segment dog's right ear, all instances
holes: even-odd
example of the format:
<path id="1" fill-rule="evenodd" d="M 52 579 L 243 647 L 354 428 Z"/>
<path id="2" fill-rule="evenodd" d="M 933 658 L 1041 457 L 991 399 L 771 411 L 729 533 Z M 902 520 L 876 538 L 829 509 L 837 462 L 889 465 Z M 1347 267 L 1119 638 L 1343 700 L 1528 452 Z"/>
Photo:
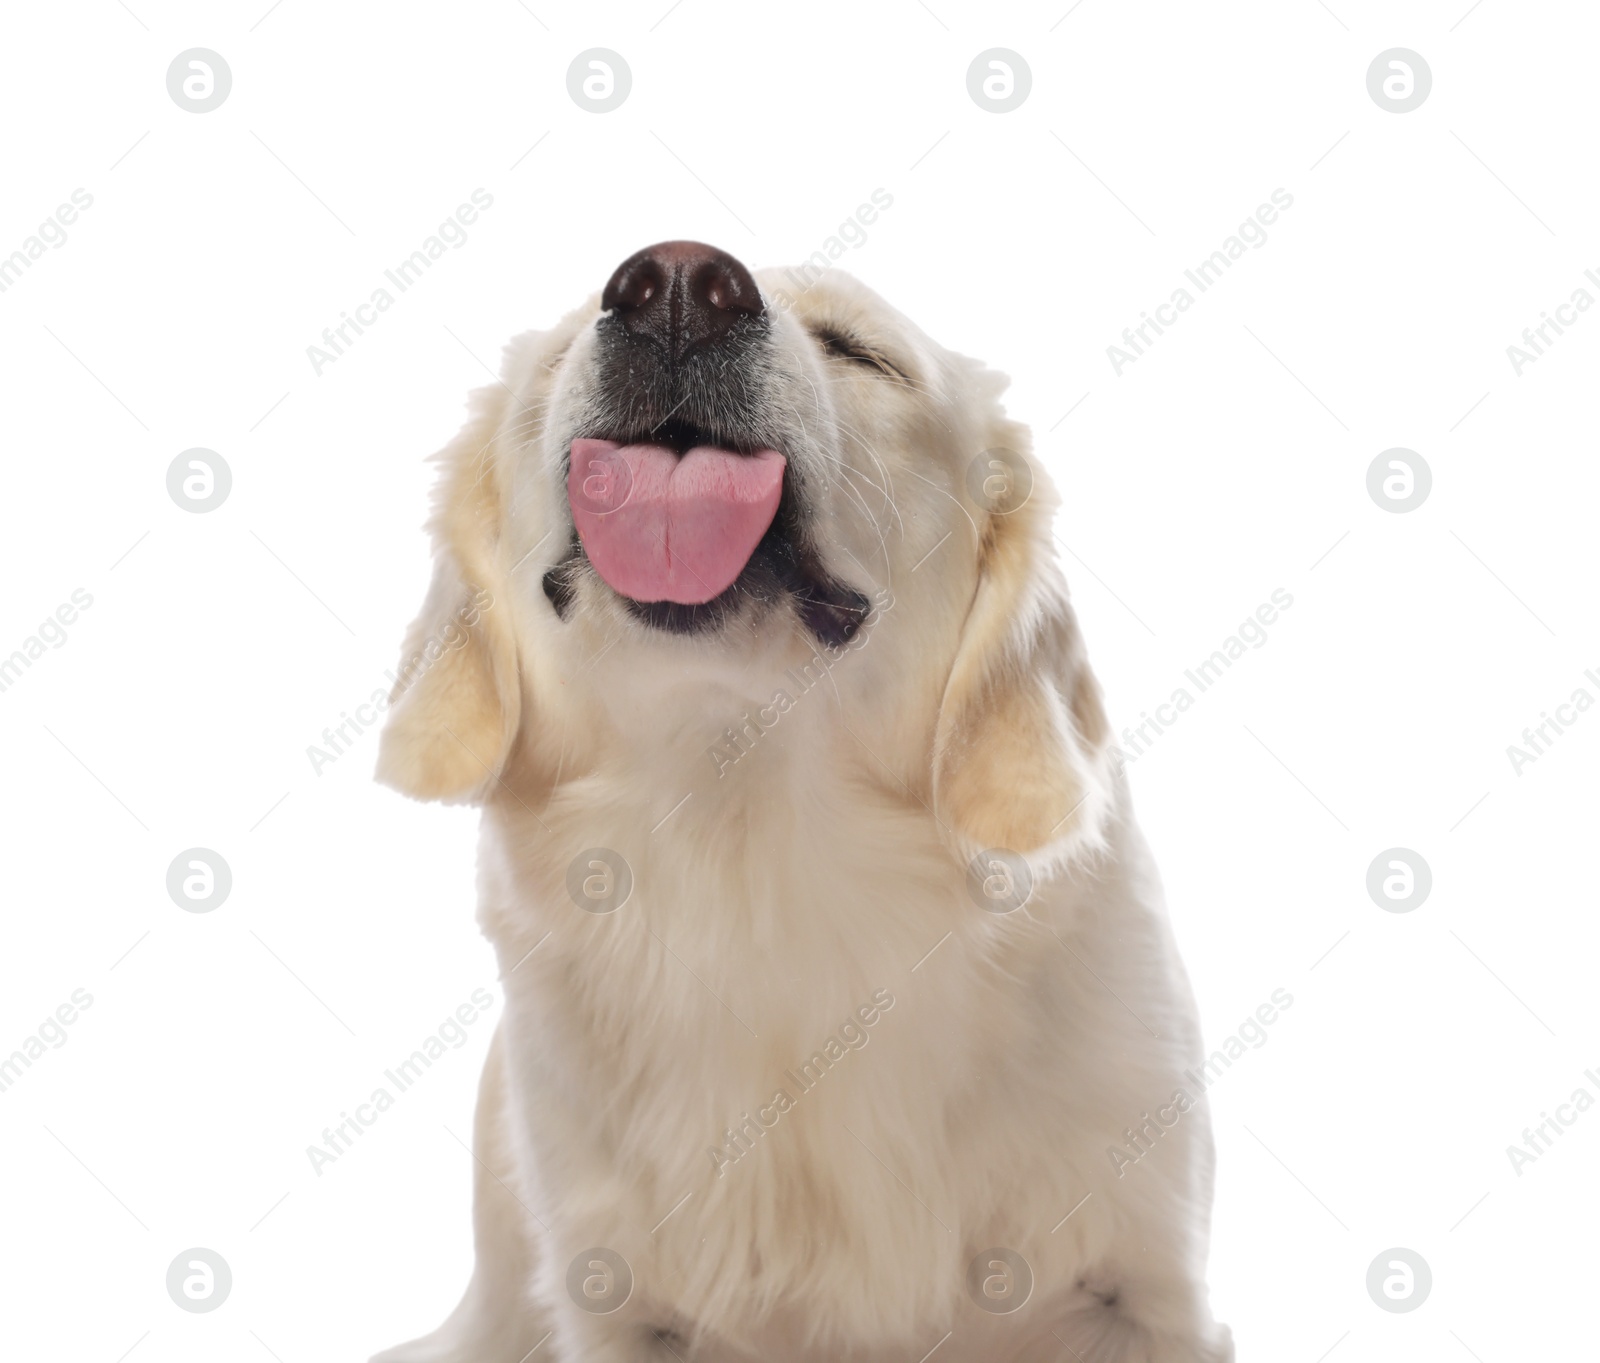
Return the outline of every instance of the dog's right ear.
<path id="1" fill-rule="evenodd" d="M 502 548 L 502 502 L 493 452 L 505 405 L 505 388 L 496 385 L 473 393 L 471 415 L 465 427 L 437 457 L 443 468 L 430 525 L 435 547 L 435 572 L 422 608 L 407 633 L 383 731 L 376 771 L 377 779 L 414 798 L 474 802 L 499 778 L 521 723 L 521 685 Z"/>

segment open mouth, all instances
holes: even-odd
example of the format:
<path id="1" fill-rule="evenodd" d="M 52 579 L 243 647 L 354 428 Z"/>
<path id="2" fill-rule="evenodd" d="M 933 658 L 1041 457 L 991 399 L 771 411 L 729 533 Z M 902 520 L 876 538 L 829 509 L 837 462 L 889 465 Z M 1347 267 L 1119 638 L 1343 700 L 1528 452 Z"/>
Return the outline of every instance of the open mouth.
<path id="1" fill-rule="evenodd" d="M 545 576 L 544 591 L 564 619 L 576 595 L 574 573 L 584 563 L 623 600 L 635 619 L 668 632 L 695 635 L 718 629 L 745 607 L 775 606 L 788 598 L 805 628 L 822 644 L 840 646 L 854 638 L 868 615 L 868 598 L 826 572 L 805 535 L 786 457 L 774 448 L 714 440 L 702 428 L 680 425 L 660 428 L 641 438 L 574 437 L 570 449 L 566 491 L 575 534 L 571 555 Z"/>
<path id="2" fill-rule="evenodd" d="M 711 602 L 735 584 L 775 519 L 784 490 L 785 457 L 775 449 L 759 448 L 747 453 L 703 440 L 699 431 L 684 431 L 671 443 L 661 439 L 624 442 L 592 438 L 576 438 L 571 445 L 567 489 L 574 526 L 592 567 L 613 590 L 632 601 L 647 605 L 664 602 L 693 606 Z"/>

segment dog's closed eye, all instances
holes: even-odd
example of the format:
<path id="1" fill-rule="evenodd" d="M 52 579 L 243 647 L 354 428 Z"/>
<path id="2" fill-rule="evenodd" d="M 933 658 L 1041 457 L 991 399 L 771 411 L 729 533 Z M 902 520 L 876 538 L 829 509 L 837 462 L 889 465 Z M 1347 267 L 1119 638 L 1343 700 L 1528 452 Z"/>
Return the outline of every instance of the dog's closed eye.
<path id="1" fill-rule="evenodd" d="M 846 333 L 828 328 L 820 328 L 812 332 L 828 357 L 852 362 L 875 369 L 883 375 L 901 382 L 909 382 L 908 376 L 879 351 L 866 343 Z"/>

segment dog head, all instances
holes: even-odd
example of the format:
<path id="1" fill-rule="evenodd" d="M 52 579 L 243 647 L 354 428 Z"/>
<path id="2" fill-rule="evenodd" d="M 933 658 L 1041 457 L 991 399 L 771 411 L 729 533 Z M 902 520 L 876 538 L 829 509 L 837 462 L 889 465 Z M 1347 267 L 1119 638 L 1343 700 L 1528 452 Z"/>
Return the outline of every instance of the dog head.
<path id="1" fill-rule="evenodd" d="M 501 383 L 475 393 L 469 423 L 446 450 L 434 521 L 435 581 L 407 639 L 379 759 L 379 778 L 418 798 L 471 799 L 550 786 L 611 765 L 647 769 L 658 748 L 700 743 L 744 703 L 772 697 L 774 681 L 818 661 L 826 667 L 833 729 L 847 728 L 873 778 L 927 809 L 960 859 L 999 846 L 1048 864 L 1096 841 L 1112 783 L 1107 728 L 1050 542 L 1055 496 L 1022 428 L 1001 412 L 1002 377 L 938 346 L 862 285 L 834 270 L 792 295 L 777 274 L 757 278 L 729 254 L 694 242 L 667 242 L 625 260 L 600 293 L 549 331 L 521 336 L 508 347 Z"/>

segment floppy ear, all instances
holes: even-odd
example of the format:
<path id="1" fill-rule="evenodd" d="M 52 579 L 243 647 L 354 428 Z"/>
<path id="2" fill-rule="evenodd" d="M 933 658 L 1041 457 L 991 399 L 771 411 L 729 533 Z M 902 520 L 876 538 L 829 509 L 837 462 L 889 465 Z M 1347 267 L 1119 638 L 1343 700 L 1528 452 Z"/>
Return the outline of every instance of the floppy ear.
<path id="1" fill-rule="evenodd" d="M 377 779 L 414 798 L 472 802 L 498 778 L 518 732 L 521 714 L 521 685 L 500 539 L 501 503 L 493 450 L 503 407 L 503 388 L 485 388 L 472 395 L 472 416 L 457 437 L 436 457 L 444 467 L 430 524 L 435 546 L 435 572 L 422 608 L 406 635 L 376 766 Z"/>
<path id="2" fill-rule="evenodd" d="M 1048 538 L 1054 497 L 1040 473 L 1032 500 L 1008 514 L 989 512 L 982 526 L 978 584 L 942 700 L 935 735 L 933 778 L 934 810 L 963 862 L 984 850 L 1000 848 L 1021 854 L 1040 871 L 1056 868 L 1068 858 L 1098 845 L 1113 788 L 1112 747 L 1097 684 L 1090 671 L 1062 577 Z"/>

